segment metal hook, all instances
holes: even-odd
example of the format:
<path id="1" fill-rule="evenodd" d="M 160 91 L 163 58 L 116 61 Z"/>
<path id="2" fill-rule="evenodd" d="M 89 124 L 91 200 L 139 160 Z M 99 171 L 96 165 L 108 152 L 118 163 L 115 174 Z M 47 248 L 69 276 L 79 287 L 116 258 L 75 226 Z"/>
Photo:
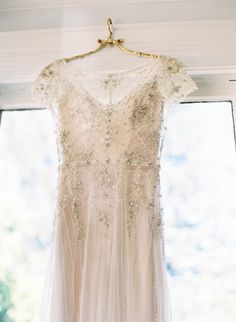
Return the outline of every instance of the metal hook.
<path id="1" fill-rule="evenodd" d="M 107 21 L 108 29 L 110 38 L 112 36 L 112 32 L 111 28 L 112 22 L 111 18 L 108 18 Z"/>

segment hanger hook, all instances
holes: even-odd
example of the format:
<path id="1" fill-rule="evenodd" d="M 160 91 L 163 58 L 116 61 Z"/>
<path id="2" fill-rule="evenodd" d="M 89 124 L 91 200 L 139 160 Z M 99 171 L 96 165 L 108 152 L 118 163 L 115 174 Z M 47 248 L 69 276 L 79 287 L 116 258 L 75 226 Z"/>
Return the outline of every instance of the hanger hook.
<path id="1" fill-rule="evenodd" d="M 108 29 L 110 38 L 111 36 L 112 38 L 112 32 L 111 28 L 112 22 L 111 18 L 108 18 L 107 21 Z"/>

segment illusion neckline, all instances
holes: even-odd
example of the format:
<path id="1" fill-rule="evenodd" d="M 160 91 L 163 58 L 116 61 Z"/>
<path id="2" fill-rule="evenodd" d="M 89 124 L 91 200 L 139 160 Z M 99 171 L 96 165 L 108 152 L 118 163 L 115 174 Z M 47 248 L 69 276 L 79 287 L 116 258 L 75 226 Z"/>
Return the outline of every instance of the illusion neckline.
<path id="1" fill-rule="evenodd" d="M 73 68 L 73 65 L 69 63 L 62 59 L 62 62 L 65 68 L 66 66 L 70 69 L 72 69 L 76 76 L 77 80 L 75 87 L 80 94 L 81 95 L 90 102 L 92 106 L 100 111 L 106 111 L 108 107 L 114 109 L 112 110 L 117 110 L 124 104 L 128 103 L 129 99 L 143 87 L 144 87 L 151 83 L 155 80 L 156 73 L 156 69 L 160 64 L 160 60 L 161 56 L 157 59 L 153 59 L 141 65 L 126 69 L 120 70 L 114 72 L 108 71 L 97 71 L 91 72 L 93 71 L 88 72 L 88 69 L 79 66 L 75 66 L 79 68 Z M 145 72 L 144 80 L 142 79 L 136 84 L 122 97 L 117 101 L 113 103 L 106 103 L 102 102 L 93 95 L 92 95 L 90 91 L 79 82 L 79 77 L 86 78 L 92 77 L 99 78 L 99 82 L 103 78 L 124 75 L 135 74 L 136 72 L 140 73 Z"/>
<path id="2" fill-rule="evenodd" d="M 64 65 L 75 69 L 77 73 L 87 77 L 99 76 L 100 77 L 118 77 L 124 75 L 130 74 L 144 70 L 148 69 L 154 66 L 160 62 L 163 56 L 159 54 L 158 58 L 152 58 L 151 60 L 141 64 L 135 66 L 130 68 L 126 68 L 121 70 L 116 70 L 100 71 L 96 70 L 94 71 L 87 68 L 79 65 L 73 64 L 77 60 L 73 61 L 66 62 L 64 58 L 62 58 L 62 61 Z"/>

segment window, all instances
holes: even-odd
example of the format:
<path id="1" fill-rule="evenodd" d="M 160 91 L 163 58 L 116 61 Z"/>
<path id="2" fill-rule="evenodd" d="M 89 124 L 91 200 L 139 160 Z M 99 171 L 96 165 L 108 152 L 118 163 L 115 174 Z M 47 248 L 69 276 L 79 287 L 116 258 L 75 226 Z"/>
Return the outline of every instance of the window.
<path id="1" fill-rule="evenodd" d="M 173 317 L 175 322 L 233 322 L 236 311 L 235 307 L 236 279 L 235 229 L 236 225 L 236 205 L 234 199 L 234 191 L 236 191 L 236 161 L 231 102 L 182 103 L 170 109 L 164 141 L 161 177 L 165 224 L 166 258 Z M 44 279 L 49 254 L 53 211 L 55 206 L 57 170 L 57 161 L 56 142 L 50 113 L 44 109 L 23 109 L 12 111 L 3 111 L 0 130 L 1 169 L 0 174 L 1 187 L 0 246 L 1 259 L 0 264 L 0 293 L 2 297 L 0 313 L 4 321 L 15 322 L 37 322 Z"/>
<path id="2" fill-rule="evenodd" d="M 167 264 L 172 304 L 172 312 L 175 322 L 230 322 L 235 320 L 236 310 L 235 305 L 236 283 L 236 254 L 235 250 L 236 238 L 235 230 L 236 224 L 236 205 L 235 201 L 236 181 L 236 158 L 232 116 L 232 107 L 231 102 L 205 102 L 203 103 L 183 103 L 171 109 L 168 117 L 166 134 L 163 148 L 162 171 L 162 195 L 164 210 L 166 249 Z"/>
<path id="3" fill-rule="evenodd" d="M 40 304 L 41 295 L 50 247 L 49 246 L 51 235 L 53 208 L 55 204 L 56 176 L 56 148 L 52 120 L 49 113 L 43 110 L 29 110 L 7 111 L 2 112 L 0 132 L 1 168 L 0 175 L 1 189 L 0 202 L 1 206 L 0 225 L 0 251 L 1 255 L 0 268 L 0 293 L 1 297 L 0 312 L 0 322 L 31 322 L 36 321 Z"/>

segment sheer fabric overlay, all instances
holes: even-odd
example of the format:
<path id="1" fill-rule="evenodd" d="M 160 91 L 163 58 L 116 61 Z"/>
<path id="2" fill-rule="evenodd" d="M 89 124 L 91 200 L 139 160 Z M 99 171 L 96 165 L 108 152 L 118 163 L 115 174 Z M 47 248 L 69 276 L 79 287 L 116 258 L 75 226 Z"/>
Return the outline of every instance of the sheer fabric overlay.
<path id="1" fill-rule="evenodd" d="M 57 197 L 56 201 L 50 252 L 40 313 L 39 322 L 171 322 L 172 318 L 170 297 L 167 280 L 165 257 L 163 208 L 161 202 L 160 172 L 161 166 L 161 155 L 168 111 L 169 107 L 179 103 L 184 97 L 198 88 L 196 84 L 185 71 L 182 64 L 167 55 L 131 69 L 113 72 L 90 72 L 80 66 L 78 61 L 66 62 L 62 59 L 55 60 L 41 71 L 32 86 L 32 92 L 39 101 L 50 110 L 54 121 L 58 158 Z"/>

